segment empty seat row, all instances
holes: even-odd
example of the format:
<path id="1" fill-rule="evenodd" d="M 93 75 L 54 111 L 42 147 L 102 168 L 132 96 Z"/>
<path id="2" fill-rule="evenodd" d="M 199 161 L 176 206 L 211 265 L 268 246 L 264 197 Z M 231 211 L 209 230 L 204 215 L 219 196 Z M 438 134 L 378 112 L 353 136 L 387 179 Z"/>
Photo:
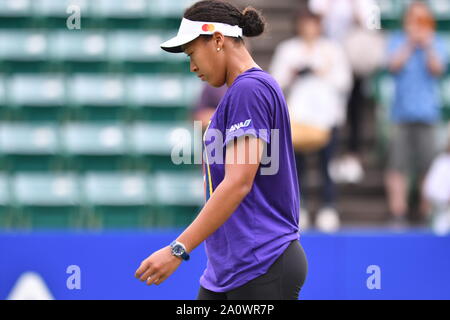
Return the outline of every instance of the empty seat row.
<path id="1" fill-rule="evenodd" d="M 185 122 L 176 123 L 172 122 L 152 123 L 145 122 L 128 125 L 117 123 L 70 123 L 58 126 L 53 123 L 32 124 L 26 123 L 14 123 L 2 122 L 0 126 L 0 154 L 48 154 L 69 153 L 99 155 L 106 154 L 110 155 L 132 153 L 170 155 L 174 148 L 192 147 L 195 127 L 201 132 L 201 127 Z"/>
<path id="2" fill-rule="evenodd" d="M 72 5 L 79 6 L 82 16 L 91 17 L 127 18 L 168 17 L 180 17 L 184 9 L 196 1 L 192 0 L 97 0 L 93 1 L 87 0 L 0 0 L 0 14 L 3 16 L 22 16 L 55 17 L 64 17 L 68 16 L 67 10 Z M 382 16 L 390 18 L 400 18 L 405 8 L 413 0 L 376 0 L 381 9 Z M 450 5 L 448 0 L 427 0 L 435 15 L 442 19 L 450 17 Z"/>
<path id="3" fill-rule="evenodd" d="M 99 105 L 114 106 L 154 106 L 158 107 L 171 106 L 190 106 L 198 96 L 201 88 L 201 81 L 190 75 L 145 74 L 126 76 L 122 74 L 75 74 L 68 76 L 57 74 L 36 75 L 30 74 L 15 74 L 9 77 L 0 76 L 0 105 L 17 106 L 41 106 L 84 105 L 95 106 Z"/>
<path id="4" fill-rule="evenodd" d="M 184 9 L 194 2 L 193 0 L 94 0 L 30 0 L 0 0 L 0 16 L 15 17 L 15 16 L 58 17 L 69 17 L 68 10 L 74 6 L 80 8 L 81 17 L 132 18 L 167 17 L 178 17 L 182 15 Z"/>
<path id="5" fill-rule="evenodd" d="M 130 125 L 114 122 L 92 122 L 88 123 L 74 122 L 58 126 L 53 123 L 14 123 L 2 122 L 0 126 L 0 170 L 7 170 L 12 172 L 25 171 L 71 170 L 82 172 L 93 170 L 144 170 L 150 172 L 161 170 L 185 171 L 198 167 L 201 163 L 202 155 L 201 128 L 200 124 L 189 124 L 185 122 L 138 122 Z"/>
<path id="6" fill-rule="evenodd" d="M 204 202 L 203 185 L 203 179 L 201 171 L 191 172 L 159 172 L 149 176 L 143 172 L 89 172 L 83 175 L 78 175 L 74 173 L 18 173 L 14 175 L 8 175 L 0 172 L 0 205 L 5 206 L 27 205 L 46 206 L 76 206 L 84 202 L 88 204 L 95 205 L 125 206 L 130 205 L 140 206 L 155 203 L 163 205 L 200 205 Z"/>
<path id="7" fill-rule="evenodd" d="M 31 30 L 3 29 L 0 33 L 0 60 L 25 61 L 43 60 L 60 61 L 101 61 L 120 62 L 124 61 L 139 62 L 188 61 L 185 54 L 169 54 L 160 48 L 160 44 L 173 35 L 177 31 L 141 30 L 120 30 L 112 31 L 83 29 L 78 31 L 64 30 L 53 31 L 29 29 Z"/>
<path id="8" fill-rule="evenodd" d="M 63 62 L 67 61 L 82 62 L 109 62 L 113 63 L 132 62 L 148 63 L 153 62 L 157 63 L 166 62 L 189 62 L 186 54 L 170 54 L 160 48 L 160 44 L 174 35 L 177 31 L 157 30 L 97 30 L 87 29 L 78 31 L 62 30 L 53 31 L 29 29 L 2 29 L 0 33 L 0 60 L 15 61 L 44 61 Z M 439 35 L 443 38 L 446 44 L 450 44 L 450 32 L 439 31 Z"/>
<path id="9" fill-rule="evenodd" d="M 198 208 L 204 203 L 204 191 L 201 171 L 184 173 L 160 172 L 154 175 L 147 175 L 141 172 L 121 173 L 113 173 L 90 172 L 84 175 L 78 175 L 74 173 L 19 173 L 14 175 L 0 174 L 0 227 L 141 227 L 174 226 L 174 222 L 186 223 L 198 212 Z"/>

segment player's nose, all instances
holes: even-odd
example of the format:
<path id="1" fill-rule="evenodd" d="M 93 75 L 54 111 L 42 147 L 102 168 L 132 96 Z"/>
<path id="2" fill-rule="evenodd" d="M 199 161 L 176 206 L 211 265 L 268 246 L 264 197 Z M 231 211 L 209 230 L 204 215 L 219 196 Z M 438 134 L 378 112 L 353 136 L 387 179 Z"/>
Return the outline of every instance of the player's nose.
<path id="1" fill-rule="evenodd" d="M 190 62 L 190 71 L 194 73 L 196 73 L 198 71 L 198 67 L 191 61 Z"/>

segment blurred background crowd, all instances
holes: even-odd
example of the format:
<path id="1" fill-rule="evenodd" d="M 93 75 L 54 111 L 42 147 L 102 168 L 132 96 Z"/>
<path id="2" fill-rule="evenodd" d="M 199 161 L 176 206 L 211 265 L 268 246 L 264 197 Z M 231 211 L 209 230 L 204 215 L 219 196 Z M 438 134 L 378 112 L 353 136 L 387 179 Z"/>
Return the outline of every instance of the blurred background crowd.
<path id="1" fill-rule="evenodd" d="M 190 75 L 187 56 L 167 54 L 158 47 L 161 42 L 175 33 L 184 9 L 195 1 L 182 0 L 77 0 L 0 0 L 0 227 L 9 230 L 28 228 L 162 228 L 188 225 L 204 202 L 201 166 L 192 164 L 177 165 L 171 162 L 172 149 L 181 141 L 189 145 L 193 120 L 200 120 L 205 127 L 228 87 L 213 88 Z M 447 69 L 450 51 L 450 2 L 446 0 L 279 0 L 229 0 L 240 7 L 251 5 L 263 11 L 270 28 L 260 39 L 245 40 L 257 63 L 273 76 L 283 90 L 289 107 L 301 197 L 300 228 L 334 232 L 345 226 L 380 226 L 401 229 L 419 226 L 429 228 L 440 234 L 450 233 L 450 79 Z M 80 8 L 80 28 L 69 29 L 68 18 L 76 22 L 76 11 L 67 10 L 72 3 Z"/>
<path id="2" fill-rule="evenodd" d="M 293 35 L 276 43 L 267 69 L 279 83 L 285 94 L 291 114 L 291 121 L 301 193 L 301 225 L 304 229 L 314 225 L 325 232 L 338 230 L 342 220 L 350 220 L 349 211 L 359 216 L 354 218 L 358 223 L 371 222 L 365 215 L 375 200 L 387 206 L 374 205 L 375 215 L 391 227 L 402 228 L 412 225 L 431 226 L 437 232 L 446 233 L 450 226 L 450 182 L 448 157 L 450 130 L 444 97 L 449 87 L 441 86 L 447 71 L 449 47 L 445 41 L 450 14 L 450 4 L 442 1 L 314 0 L 298 1 L 292 23 Z M 206 87 L 198 105 L 196 118 L 205 121 L 211 114 L 204 111 L 206 105 L 215 106 L 226 88 L 212 89 Z M 364 203 L 357 198 L 367 198 L 371 191 L 379 195 Z M 310 203 L 315 194 L 318 198 L 315 204 Z M 340 198 L 339 189 L 344 190 L 344 198 Z M 371 143 L 371 136 L 376 138 L 375 145 Z M 312 183 L 308 178 L 317 178 Z M 312 164 L 310 158 L 317 158 Z"/>

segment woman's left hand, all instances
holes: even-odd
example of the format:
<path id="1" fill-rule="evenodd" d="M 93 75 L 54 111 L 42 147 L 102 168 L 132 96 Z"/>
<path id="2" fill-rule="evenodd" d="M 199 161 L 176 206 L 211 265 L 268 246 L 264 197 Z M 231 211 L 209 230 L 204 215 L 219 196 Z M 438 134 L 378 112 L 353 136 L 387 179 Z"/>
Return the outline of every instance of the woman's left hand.
<path id="1" fill-rule="evenodd" d="M 140 279 L 142 281 L 146 281 L 148 285 L 154 284 L 159 285 L 164 281 L 178 268 L 182 261 L 182 259 L 172 255 L 170 245 L 155 252 L 147 258 L 143 260 L 139 268 L 136 270 L 135 277 Z"/>

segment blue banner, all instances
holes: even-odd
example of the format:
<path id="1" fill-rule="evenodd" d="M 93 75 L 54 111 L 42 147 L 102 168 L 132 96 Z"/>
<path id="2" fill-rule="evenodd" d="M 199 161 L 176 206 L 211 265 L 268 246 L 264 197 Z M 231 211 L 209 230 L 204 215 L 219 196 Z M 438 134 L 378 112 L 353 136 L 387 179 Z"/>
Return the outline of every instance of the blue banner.
<path id="1" fill-rule="evenodd" d="M 191 260 L 184 262 L 172 276 L 159 286 L 147 286 L 134 277 L 134 273 L 142 260 L 155 251 L 167 245 L 178 236 L 181 230 L 161 231 L 152 230 L 147 232 L 102 232 L 98 233 L 82 232 L 76 233 L 60 232 L 0 233 L 0 299 L 15 298 L 84 299 L 195 299 L 199 288 L 199 279 L 206 265 L 206 258 L 203 246 L 198 247 L 191 255 Z M 306 282 L 300 294 L 300 299 L 450 299 L 450 237 L 438 237 L 425 231 L 417 231 L 405 233 L 366 231 L 345 231 L 332 235 L 313 232 L 306 232 L 301 235 L 301 242 L 307 255 L 309 268 Z"/>

